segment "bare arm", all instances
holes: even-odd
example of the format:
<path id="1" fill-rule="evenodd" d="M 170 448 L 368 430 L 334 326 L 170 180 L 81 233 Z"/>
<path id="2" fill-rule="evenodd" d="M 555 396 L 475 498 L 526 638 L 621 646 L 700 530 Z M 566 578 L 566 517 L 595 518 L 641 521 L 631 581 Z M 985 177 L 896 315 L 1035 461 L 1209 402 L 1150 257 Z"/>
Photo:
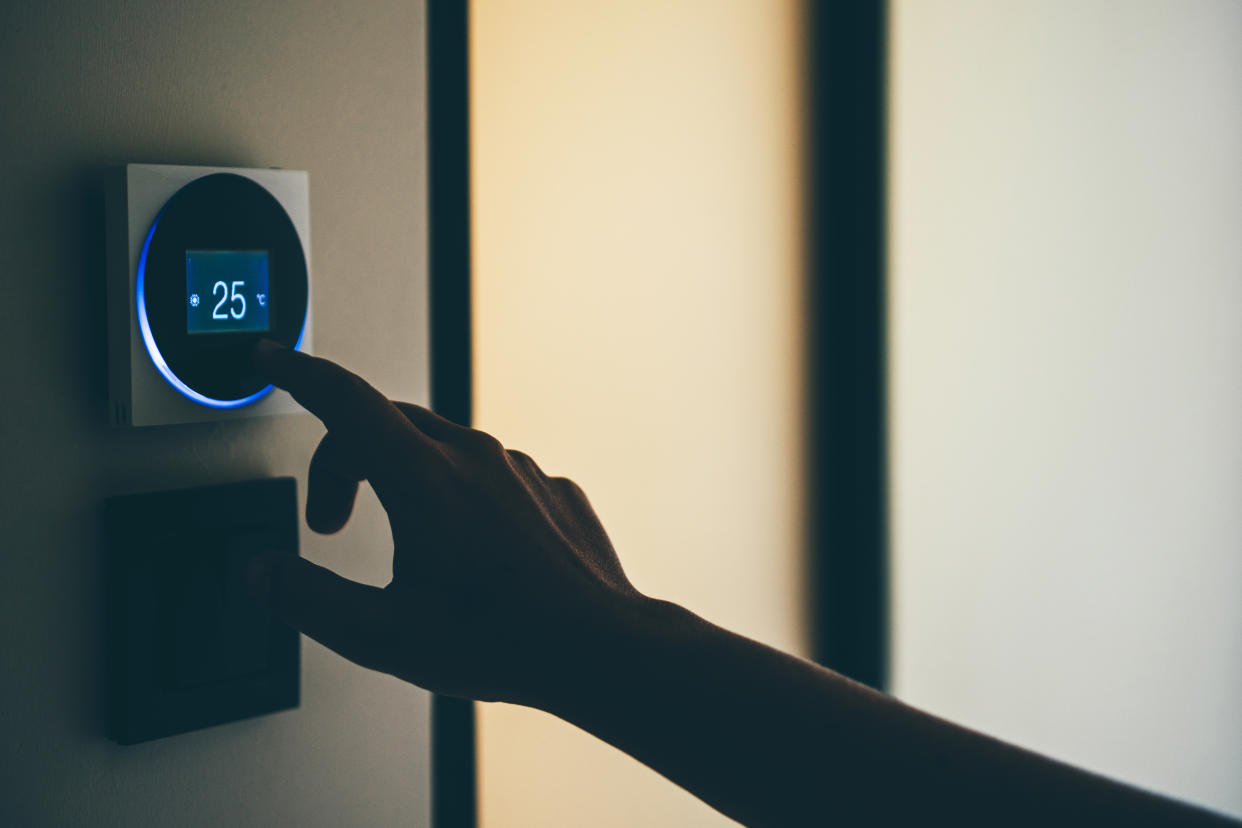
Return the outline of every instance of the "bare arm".
<path id="1" fill-rule="evenodd" d="M 831 671 L 716 627 L 673 604 L 650 607 L 565 686 L 542 706 L 643 761 L 725 813 L 747 825 L 1088 825 L 1233 825 L 1231 820 L 1073 768 L 922 713 Z"/>
<path id="2" fill-rule="evenodd" d="M 318 532 L 334 532 L 346 524 L 360 480 L 369 480 L 389 515 L 394 541 L 393 581 L 384 589 L 353 583 L 301 559 L 275 557 L 257 561 L 250 574 L 257 593 L 287 622 L 356 663 L 384 671 L 439 693 L 537 707 L 565 719 L 639 759 L 719 810 L 748 825 L 897 824 L 1020 825 L 1050 824 L 1203 825 L 1236 824 L 1217 815 L 1106 780 L 936 719 L 820 667 L 714 626 L 677 605 L 645 597 L 632 586 L 583 492 L 569 480 L 546 476 L 528 456 L 507 450 L 486 434 L 454 425 L 417 406 L 392 403 L 360 379 L 332 363 L 275 347 L 261 347 L 255 357 L 261 371 L 322 420 L 329 430 L 312 458 L 306 520 Z"/>

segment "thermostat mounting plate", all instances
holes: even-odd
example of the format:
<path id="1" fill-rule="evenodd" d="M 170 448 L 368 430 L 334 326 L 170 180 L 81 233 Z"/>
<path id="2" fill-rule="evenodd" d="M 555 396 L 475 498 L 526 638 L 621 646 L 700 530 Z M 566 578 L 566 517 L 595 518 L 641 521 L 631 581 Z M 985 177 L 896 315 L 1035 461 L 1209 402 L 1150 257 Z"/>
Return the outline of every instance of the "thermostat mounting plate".
<path id="1" fill-rule="evenodd" d="M 264 169 L 130 164 L 110 170 L 107 185 L 107 252 L 109 355 L 109 419 L 116 426 L 142 426 L 233 419 L 301 410 L 288 395 L 255 377 L 249 358 L 254 343 L 264 336 L 306 352 L 311 349 L 311 291 L 309 186 L 306 172 Z"/>

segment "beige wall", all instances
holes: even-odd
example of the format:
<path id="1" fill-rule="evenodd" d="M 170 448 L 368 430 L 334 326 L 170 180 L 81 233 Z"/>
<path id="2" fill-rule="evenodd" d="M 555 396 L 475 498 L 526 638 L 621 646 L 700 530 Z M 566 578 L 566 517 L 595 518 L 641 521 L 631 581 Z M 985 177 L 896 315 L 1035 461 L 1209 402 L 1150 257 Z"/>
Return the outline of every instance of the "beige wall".
<path id="1" fill-rule="evenodd" d="M 784 648 L 802 646 L 800 503 L 799 40 L 797 3 L 766 0 L 609 0 L 605 2 L 476 0 L 471 7 L 477 423 L 512 446 L 527 450 L 551 472 L 571 476 L 588 491 L 635 584 L 649 594 L 682 602 L 710 619 Z M 483 826 L 687 826 L 725 823 L 725 819 L 624 755 L 542 713 L 499 705 L 480 706 L 480 803 Z"/>
<path id="2" fill-rule="evenodd" d="M 1242 815 L 1242 344 L 1242 5 L 1232 0 L 900 0 L 893 4 L 891 357 L 895 684 L 898 695 L 948 717 L 1110 774 Z"/>
<path id="3" fill-rule="evenodd" d="M 104 737 L 103 592 L 101 502 L 113 493 L 186 487 L 261 476 L 295 475 L 304 498 L 306 462 L 323 428 L 308 415 L 130 430 L 106 425 L 102 165 L 125 162 L 281 166 L 310 172 L 315 349 L 362 372 L 393 396 L 427 400 L 424 4 L 402 0 L 268 0 L 262 3 L 176 3 L 165 0 L 49 0 L 0 3 L 0 169 L 1 398 L 0 457 L 0 824 L 18 826 L 427 826 L 429 819 L 428 696 L 397 680 L 358 668 L 313 642 L 304 641 L 301 708 L 128 747 L 114 745 Z M 329 539 L 301 531 L 303 554 L 350 577 L 381 585 L 390 578 L 391 540 L 383 513 L 367 494 L 345 532 Z"/>

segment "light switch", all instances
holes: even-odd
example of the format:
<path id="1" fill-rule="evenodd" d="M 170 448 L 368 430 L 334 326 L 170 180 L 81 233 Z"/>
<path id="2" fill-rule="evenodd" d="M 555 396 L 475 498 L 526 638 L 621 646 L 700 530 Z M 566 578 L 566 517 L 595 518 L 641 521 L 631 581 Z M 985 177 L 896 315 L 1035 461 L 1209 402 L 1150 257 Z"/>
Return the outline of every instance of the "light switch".
<path id="1" fill-rule="evenodd" d="M 261 674 L 268 666 L 270 615 L 252 600 L 244 584 L 245 564 L 252 554 L 281 545 L 275 535 L 246 528 L 237 533 L 205 532 L 196 538 L 171 542 L 177 547 L 171 554 L 181 555 L 180 573 L 167 578 L 168 590 L 157 591 L 159 607 L 157 629 L 162 640 L 156 649 L 162 682 L 168 689 L 182 689 Z"/>
<path id="2" fill-rule="evenodd" d="M 297 555 L 298 514 L 294 479 L 282 478 L 113 498 L 105 506 L 109 554 L 109 730 L 115 740 L 128 744 L 293 707 L 299 703 L 299 635 L 278 622 L 249 596 L 244 575 L 247 561 L 258 551 Z"/>

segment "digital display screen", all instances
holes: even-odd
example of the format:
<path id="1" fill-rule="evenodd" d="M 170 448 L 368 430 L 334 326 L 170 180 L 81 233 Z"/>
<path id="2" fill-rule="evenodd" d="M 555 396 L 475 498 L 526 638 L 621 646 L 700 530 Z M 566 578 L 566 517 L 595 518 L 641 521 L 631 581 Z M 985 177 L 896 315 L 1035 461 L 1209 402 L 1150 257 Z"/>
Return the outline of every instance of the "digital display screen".
<path id="1" fill-rule="evenodd" d="M 185 250 L 186 272 L 187 334 L 254 332 L 269 331 L 269 252 L 265 250 Z"/>

